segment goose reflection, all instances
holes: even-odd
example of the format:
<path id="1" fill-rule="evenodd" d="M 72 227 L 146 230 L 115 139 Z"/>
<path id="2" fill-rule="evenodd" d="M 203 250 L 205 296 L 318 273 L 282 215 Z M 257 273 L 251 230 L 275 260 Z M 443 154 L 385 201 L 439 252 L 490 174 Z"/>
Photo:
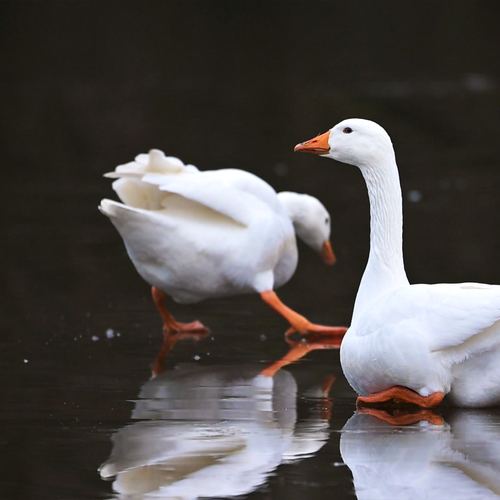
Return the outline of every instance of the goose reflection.
<path id="1" fill-rule="evenodd" d="M 262 370 L 261 374 L 266 376 L 271 377 L 282 368 L 301 359 L 309 352 L 320 349 L 339 349 L 342 341 L 342 337 L 331 336 L 327 336 L 315 333 L 302 334 L 299 341 L 295 340 L 291 336 L 286 336 L 285 340 L 289 347 L 289 351 L 281 358 Z M 165 371 L 165 358 L 179 340 L 190 340 L 199 341 L 208 337 L 208 332 L 167 332 L 164 336 L 164 341 L 162 347 L 154 361 L 152 369 L 152 375 L 157 376 Z"/>
<path id="2" fill-rule="evenodd" d="M 280 463 L 299 460 L 312 455 L 324 445 L 328 436 L 328 421 L 324 415 L 315 414 L 298 424 L 296 411 L 297 385 L 293 376 L 285 370 L 278 370 L 272 377 L 259 374 L 263 368 L 257 365 L 239 366 L 201 366 L 188 364 L 166 372 L 144 383 L 132 414 L 132 419 L 140 420 L 116 432 L 112 438 L 113 447 L 110 458 L 100 467 L 101 478 L 114 479 L 113 488 L 120 498 L 134 499 L 159 498 L 187 498 L 233 496 L 249 493 L 265 482 L 267 477 Z M 318 396 L 325 396 L 330 387 L 319 384 L 315 391 Z"/>
<path id="3" fill-rule="evenodd" d="M 444 420 L 436 414 L 426 410 L 416 414 L 394 415 L 376 410 L 363 410 L 354 415 L 343 428 L 340 445 L 343 460 L 352 472 L 357 500 L 403 500 L 432 499 L 475 500 L 498 499 L 500 495 L 500 413 L 481 410 L 456 410 Z"/>

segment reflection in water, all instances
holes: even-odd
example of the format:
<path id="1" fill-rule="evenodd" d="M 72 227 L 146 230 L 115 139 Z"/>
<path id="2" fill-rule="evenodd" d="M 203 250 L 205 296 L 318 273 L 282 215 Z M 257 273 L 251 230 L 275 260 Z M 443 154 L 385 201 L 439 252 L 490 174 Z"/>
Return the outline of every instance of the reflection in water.
<path id="1" fill-rule="evenodd" d="M 307 333 L 299 335 L 299 341 L 295 340 L 290 336 L 285 336 L 285 340 L 289 347 L 289 351 L 284 356 L 261 371 L 261 374 L 266 376 L 271 377 L 282 368 L 301 359 L 309 352 L 320 349 L 339 349 L 343 338 L 338 336 L 323 335 L 315 333 Z M 164 332 L 164 342 L 153 364 L 152 375 L 157 376 L 165 371 L 165 358 L 179 340 L 200 340 L 208 337 L 208 332 L 194 333 L 196 332 Z"/>
<path id="2" fill-rule="evenodd" d="M 205 332 L 195 333 L 197 332 L 171 332 L 163 330 L 163 336 L 164 338 L 162 346 L 153 364 L 152 371 L 152 376 L 157 376 L 165 371 L 165 358 L 179 340 L 185 340 L 187 339 L 199 341 L 207 337 L 209 333 Z"/>
<path id="3" fill-rule="evenodd" d="M 384 412 L 379 419 L 374 411 L 356 413 L 343 428 L 340 447 L 343 460 L 352 471 L 357 500 L 450 499 L 478 500 L 500 498 L 500 414 L 482 410 L 457 410 L 438 426 L 431 422 L 440 420 L 439 416 L 428 411 L 422 421 L 409 426 L 395 426 Z"/>
<path id="4" fill-rule="evenodd" d="M 285 339 L 290 348 L 287 354 L 261 371 L 261 374 L 270 377 L 274 376 L 280 369 L 303 358 L 309 352 L 320 349 L 339 349 L 342 341 L 342 337 L 323 335 L 312 333 L 302 334 L 299 341 L 292 340 L 292 338 L 287 336 Z"/>
<path id="5" fill-rule="evenodd" d="M 328 436 L 328 420 L 317 414 L 297 424 L 296 405 L 297 387 L 294 377 L 288 372 L 281 370 L 272 377 L 260 375 L 260 366 L 228 366 L 210 367 L 182 365 L 175 370 L 167 371 L 145 383 L 141 390 L 131 417 L 140 421 L 127 426 L 114 434 L 111 456 L 100 468 L 101 477 L 107 479 L 114 478 L 113 488 L 118 493 L 134 499 L 147 498 L 189 498 L 239 495 L 250 492 L 265 482 L 267 477 L 280 463 L 311 456 L 325 444 Z M 319 386 L 317 395 L 325 395 Z"/>

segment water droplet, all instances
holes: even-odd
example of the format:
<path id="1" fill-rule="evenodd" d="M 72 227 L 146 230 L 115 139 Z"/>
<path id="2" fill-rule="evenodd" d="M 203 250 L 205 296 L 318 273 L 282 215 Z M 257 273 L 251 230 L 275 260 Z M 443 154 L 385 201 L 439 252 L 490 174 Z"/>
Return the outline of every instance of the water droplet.
<path id="1" fill-rule="evenodd" d="M 407 197 L 410 202 L 415 203 L 420 202 L 422 198 L 422 193 L 418 190 L 412 190 L 407 193 Z"/>

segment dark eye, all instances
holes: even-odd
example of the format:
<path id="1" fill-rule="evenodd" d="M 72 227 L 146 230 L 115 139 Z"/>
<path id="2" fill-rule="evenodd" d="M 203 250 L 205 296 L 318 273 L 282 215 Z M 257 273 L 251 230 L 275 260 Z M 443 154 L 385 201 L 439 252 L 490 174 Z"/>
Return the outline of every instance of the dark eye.
<path id="1" fill-rule="evenodd" d="M 353 132 L 352 128 L 348 127 L 346 127 L 343 129 L 343 133 L 348 134 L 352 133 Z"/>
<path id="2" fill-rule="evenodd" d="M 327 218 L 329 217 L 325 218 L 325 224 L 328 224 L 329 222 L 329 218 Z"/>

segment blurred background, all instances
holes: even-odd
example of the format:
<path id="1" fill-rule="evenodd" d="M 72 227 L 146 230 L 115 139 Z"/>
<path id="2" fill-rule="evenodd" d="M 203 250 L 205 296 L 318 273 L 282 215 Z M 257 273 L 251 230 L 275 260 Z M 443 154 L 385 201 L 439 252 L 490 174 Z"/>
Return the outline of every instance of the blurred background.
<path id="1" fill-rule="evenodd" d="M 107 457 L 109 437 L 100 430 L 129 417 L 126 399 L 133 398 L 147 373 L 161 337 L 160 323 L 150 299 L 149 288 L 137 275 L 113 226 L 96 209 L 102 197 L 114 197 L 109 180 L 101 175 L 155 147 L 202 169 L 239 168 L 256 173 L 278 190 L 304 191 L 321 199 L 332 215 L 332 244 L 339 262 L 328 270 L 302 244 L 298 272 L 279 294 L 283 301 L 316 322 L 348 325 L 356 292 L 368 254 L 369 232 L 368 200 L 362 176 L 355 168 L 311 155 L 294 155 L 293 147 L 351 116 L 379 122 L 393 138 L 404 196 L 404 253 L 410 282 L 478 281 L 500 283 L 500 127 L 500 5 L 496 0 L 328 1 L 80 1 L 0 1 L 0 114 L 2 118 L 0 183 L 2 252 L 2 373 L 5 430 L 2 466 L 9 498 L 28 498 L 37 485 L 79 484 L 80 499 L 101 488 L 94 468 Z M 180 320 L 200 318 L 233 347 L 221 352 L 219 362 L 271 360 L 281 355 L 283 322 L 255 296 L 171 308 Z M 53 418 L 70 428 L 50 463 L 44 461 L 61 430 L 55 422 L 50 439 L 40 440 Z M 255 344 L 267 327 L 274 329 L 275 342 Z M 329 353 L 321 358 L 338 371 L 338 354 Z M 21 469 L 25 475 L 23 490 L 9 475 Z M 82 435 L 91 436 L 96 447 L 81 449 Z M 19 452 L 36 442 L 34 455 Z M 194 347 L 186 347 L 186 357 L 192 357 Z M 85 421 L 84 429 L 69 424 Z M 32 426 L 19 426 L 19 417 Z"/>

